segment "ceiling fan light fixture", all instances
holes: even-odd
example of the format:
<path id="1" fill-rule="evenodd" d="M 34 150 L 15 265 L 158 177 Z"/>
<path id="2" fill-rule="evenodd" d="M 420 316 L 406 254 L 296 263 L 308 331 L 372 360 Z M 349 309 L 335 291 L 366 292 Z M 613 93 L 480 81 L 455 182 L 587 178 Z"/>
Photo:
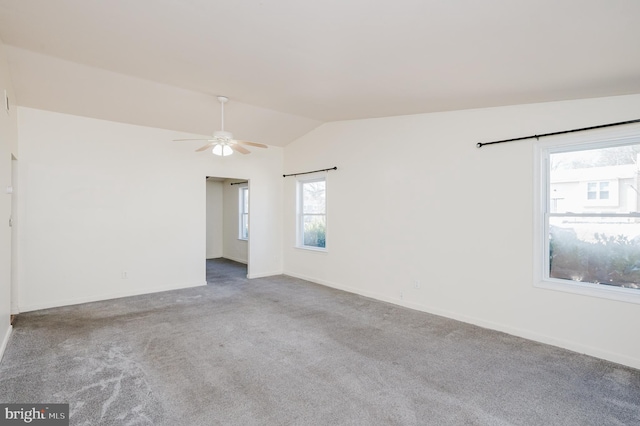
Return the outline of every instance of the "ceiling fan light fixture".
<path id="1" fill-rule="evenodd" d="M 212 152 L 213 154 L 219 156 L 228 156 L 232 154 L 233 154 L 233 150 L 230 146 L 223 144 L 217 144 L 213 147 Z"/>

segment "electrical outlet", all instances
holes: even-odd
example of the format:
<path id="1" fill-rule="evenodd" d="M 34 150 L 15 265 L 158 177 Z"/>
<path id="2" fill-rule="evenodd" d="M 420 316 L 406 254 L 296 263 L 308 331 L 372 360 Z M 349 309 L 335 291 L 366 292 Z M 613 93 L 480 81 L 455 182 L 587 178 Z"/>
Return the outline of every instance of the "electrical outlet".
<path id="1" fill-rule="evenodd" d="M 400 299 L 403 300 L 404 298 L 404 293 L 402 292 L 400 292 Z"/>
<path id="2" fill-rule="evenodd" d="M 419 280 L 415 280 L 414 283 L 414 288 L 416 289 L 420 289 L 421 287 L 421 282 Z"/>
<path id="3" fill-rule="evenodd" d="M 127 279 L 128 277 L 128 273 L 127 271 L 123 271 L 121 274 L 121 278 L 123 279 Z"/>

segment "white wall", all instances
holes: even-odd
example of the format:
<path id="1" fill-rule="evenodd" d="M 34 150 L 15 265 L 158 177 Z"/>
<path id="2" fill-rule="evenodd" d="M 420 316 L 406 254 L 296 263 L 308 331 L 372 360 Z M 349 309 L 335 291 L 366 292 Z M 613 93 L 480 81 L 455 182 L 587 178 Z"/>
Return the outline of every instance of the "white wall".
<path id="1" fill-rule="evenodd" d="M 255 231 L 251 249 L 250 277 L 281 273 L 282 149 L 270 147 L 247 156 L 216 157 L 208 153 L 194 153 L 198 142 L 171 142 L 175 138 L 190 136 L 165 130 L 99 120 L 19 107 L 18 127 L 20 136 L 20 181 L 24 194 L 21 219 L 20 310 L 25 311 L 82 302 L 205 284 L 206 218 L 206 176 L 232 176 L 238 174 L 252 178 L 254 194 L 252 201 L 261 214 L 253 218 L 251 226 Z"/>
<path id="2" fill-rule="evenodd" d="M 221 181 L 206 181 L 206 197 L 207 201 L 206 210 L 207 219 L 206 220 L 206 259 L 219 258 L 223 256 L 223 185 Z"/>
<path id="3" fill-rule="evenodd" d="M 248 259 L 248 241 L 238 239 L 239 233 L 239 187 L 242 185 L 231 185 L 232 182 L 240 182 L 244 180 L 232 179 L 224 182 L 223 188 L 224 200 L 224 239 L 223 256 L 228 259 L 243 263 L 247 263 Z M 249 221 L 251 222 L 251 209 Z M 249 197 L 251 201 L 251 192 Z"/>
<path id="4" fill-rule="evenodd" d="M 338 170 L 327 173 L 328 253 L 319 253 L 295 248 L 295 178 L 284 179 L 284 273 L 361 294 L 556 345 L 640 368 L 640 340 L 633 337 L 629 327 L 640 319 L 640 305 L 537 288 L 533 286 L 533 150 L 531 140 L 478 148 L 475 143 L 588 126 L 638 118 L 640 95 L 629 96 L 328 123 L 307 134 L 285 148 L 285 174 L 338 166 Z"/>
<path id="5" fill-rule="evenodd" d="M 3 354 L 11 332 L 10 320 L 11 306 L 11 264 L 12 260 L 11 249 L 12 230 L 9 226 L 9 219 L 12 207 L 12 196 L 6 193 L 6 188 L 12 184 L 11 162 L 12 154 L 17 157 L 17 131 L 16 108 L 13 86 L 4 46 L 0 41 L 0 360 Z M 7 90 L 10 103 L 10 113 L 6 113 L 4 102 L 4 90 Z"/>

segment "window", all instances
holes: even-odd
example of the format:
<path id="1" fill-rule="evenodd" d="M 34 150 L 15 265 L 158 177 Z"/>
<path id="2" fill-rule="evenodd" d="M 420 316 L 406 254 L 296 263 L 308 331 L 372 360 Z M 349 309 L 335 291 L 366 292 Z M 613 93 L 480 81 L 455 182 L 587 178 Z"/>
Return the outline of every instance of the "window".
<path id="1" fill-rule="evenodd" d="M 581 140 L 574 137 L 548 143 L 539 142 L 536 151 L 540 178 L 538 182 L 536 241 L 536 286 L 574 292 L 640 303 L 640 131 L 637 126 L 634 131 L 615 133 L 609 132 Z"/>
<path id="2" fill-rule="evenodd" d="M 596 200 L 598 199 L 603 200 L 609 199 L 609 182 L 587 182 L 587 200 Z"/>
<path id="3" fill-rule="evenodd" d="M 249 187 L 240 187 L 239 190 L 239 239 L 244 240 L 248 240 L 249 232 Z"/>
<path id="4" fill-rule="evenodd" d="M 298 247 L 323 250 L 326 249 L 326 181 L 324 177 L 320 179 L 306 180 L 298 180 L 298 212 L 297 243 Z"/>

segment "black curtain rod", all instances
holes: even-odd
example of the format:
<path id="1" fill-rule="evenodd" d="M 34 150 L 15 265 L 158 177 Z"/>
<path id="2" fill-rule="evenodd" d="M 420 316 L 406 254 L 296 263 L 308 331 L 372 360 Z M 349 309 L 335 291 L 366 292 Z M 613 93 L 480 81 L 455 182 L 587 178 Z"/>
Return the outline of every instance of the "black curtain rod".
<path id="1" fill-rule="evenodd" d="M 477 143 L 477 148 L 481 148 L 482 146 L 523 140 L 544 137 L 577 132 L 584 131 L 603 128 L 609 127 L 629 124 L 636 123 L 640 123 L 640 119 L 633 120 L 606 124 L 589 127 L 575 129 L 555 132 L 538 135 L 534 135 L 523 137 L 501 140 L 491 142 L 481 143 Z"/>
<path id="2" fill-rule="evenodd" d="M 337 170 L 337 167 L 333 167 L 333 168 L 317 170 L 313 171 L 305 172 L 290 174 L 283 174 L 283 178 L 285 177 L 301 175 L 315 173 L 320 172 L 333 170 Z"/>
<path id="3" fill-rule="evenodd" d="M 240 182 L 234 182 L 230 183 L 230 185 L 234 185 L 245 184 L 249 182 L 247 181 L 244 181 Z"/>

